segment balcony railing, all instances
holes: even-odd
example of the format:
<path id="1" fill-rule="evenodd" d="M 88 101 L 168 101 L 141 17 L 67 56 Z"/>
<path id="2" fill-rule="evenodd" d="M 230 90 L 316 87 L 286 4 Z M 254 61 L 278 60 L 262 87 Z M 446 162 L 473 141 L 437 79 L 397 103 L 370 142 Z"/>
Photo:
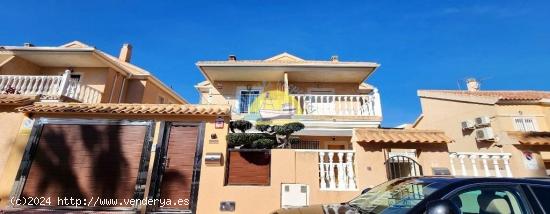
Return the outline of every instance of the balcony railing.
<path id="1" fill-rule="evenodd" d="M 319 159 L 319 182 L 321 190 L 336 191 L 341 191 L 356 190 L 356 183 L 354 169 L 354 157 L 355 151 L 349 150 L 294 150 L 297 152 L 311 152 L 318 153 Z"/>
<path id="2" fill-rule="evenodd" d="M 512 174 L 509 162 L 511 155 L 510 153 L 493 153 L 471 152 L 457 152 L 455 153 L 450 153 L 449 158 L 450 156 L 451 172 L 454 175 L 471 176 L 480 177 L 512 177 Z M 458 167 L 454 166 L 458 161 Z M 480 172 L 481 169 L 483 173 Z"/>
<path id="3" fill-rule="evenodd" d="M 337 115 L 348 116 L 382 116 L 379 97 L 377 92 L 370 95 L 324 95 L 302 94 L 295 94 L 289 95 L 297 100 L 302 110 L 304 115 L 329 115 L 333 116 Z"/>
<path id="4" fill-rule="evenodd" d="M 96 103 L 100 102 L 102 93 L 94 88 L 81 84 L 76 80 L 70 79 L 70 71 L 66 71 L 62 76 L 32 76 L 10 75 L 0 75 L 0 93 L 5 94 L 38 95 L 47 98 L 59 98 L 63 96 L 84 103 Z"/>

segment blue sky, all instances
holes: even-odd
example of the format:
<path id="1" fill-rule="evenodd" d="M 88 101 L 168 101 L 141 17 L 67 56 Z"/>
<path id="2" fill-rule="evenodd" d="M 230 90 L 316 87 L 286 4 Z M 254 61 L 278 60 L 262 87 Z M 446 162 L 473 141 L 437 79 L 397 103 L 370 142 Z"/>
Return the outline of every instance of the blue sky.
<path id="1" fill-rule="evenodd" d="M 475 77 L 482 80 L 482 89 L 517 89 L 550 90 L 550 1 L 449 1 L 443 0 L 423 1 L 301 1 L 164 1 L 160 2 L 120 1 L 3 1 L 0 5 L 4 22 L 0 28 L 0 45 L 20 45 L 27 41 L 39 45 L 59 45 L 74 40 L 79 40 L 117 56 L 121 43 L 128 42 L 135 46 L 132 62 L 151 71 L 192 103 L 198 101 L 198 95 L 193 85 L 204 79 L 193 63 L 200 60 L 225 60 L 229 54 L 235 54 L 241 59 L 263 59 L 285 51 L 306 59 L 329 59 L 331 55 L 339 55 L 341 61 L 374 61 L 383 65 L 366 81 L 380 88 L 384 117 L 384 126 L 391 126 L 414 121 L 420 112 L 419 100 L 415 92 L 419 89 L 458 89 L 458 82 L 464 87 L 463 80 L 468 77 Z"/>

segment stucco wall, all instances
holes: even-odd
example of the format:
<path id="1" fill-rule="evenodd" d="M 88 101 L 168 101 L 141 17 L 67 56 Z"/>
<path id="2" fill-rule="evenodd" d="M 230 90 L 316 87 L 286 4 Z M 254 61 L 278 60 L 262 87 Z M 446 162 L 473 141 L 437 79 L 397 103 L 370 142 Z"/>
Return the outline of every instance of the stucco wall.
<path id="1" fill-rule="evenodd" d="M 107 82 L 108 68 L 100 68 L 82 67 L 73 68 L 73 74 L 81 74 L 80 83 L 91 87 L 103 93 L 102 97 L 105 96 L 105 84 L 111 84 Z M 40 70 L 41 75 L 62 75 L 67 68 L 57 67 L 45 67 Z"/>
<path id="2" fill-rule="evenodd" d="M 36 75 L 40 74 L 40 67 L 26 60 L 16 56 L 3 64 L 0 68 L 0 75 Z"/>
<path id="3" fill-rule="evenodd" d="M 151 82 L 149 80 L 145 85 L 145 86 L 141 103 L 159 103 L 159 96 L 165 97 L 164 98 L 164 104 L 180 104 L 180 102 L 174 97 Z M 130 91 L 128 91 L 128 93 L 133 93 Z"/>
<path id="4" fill-rule="evenodd" d="M 535 105 L 490 105 L 426 98 L 421 98 L 423 117 L 416 128 L 421 129 L 435 129 L 444 131 L 449 137 L 456 142 L 449 144 L 449 152 L 494 152 L 498 153 L 503 152 L 511 153 L 510 166 L 515 177 L 522 176 L 546 176 L 545 171 L 540 152 L 549 151 L 549 147 L 541 146 L 533 146 L 527 147 L 519 145 L 517 141 L 506 134 L 507 131 L 516 131 L 514 124 L 513 118 L 519 116 L 525 116 L 534 117 L 537 122 L 539 131 L 550 131 L 547 122 L 548 117 L 546 107 Z M 498 139 L 499 146 L 493 142 L 476 142 L 474 131 L 463 131 L 461 127 L 461 121 L 470 120 L 480 116 L 489 116 L 491 119 L 491 126 Z M 539 163 L 540 169 L 526 169 L 524 162 L 523 151 L 531 151 Z M 470 166 L 467 173 L 472 174 Z M 478 170 L 482 169 L 478 162 Z"/>
<path id="5" fill-rule="evenodd" d="M 30 132 L 30 128 L 26 128 L 22 126 L 22 123 L 26 118 L 24 114 L 12 111 L 14 107 L 0 106 L 0 130 L 0 205 L 0 209 L 8 204 L 8 198 L 18 169 L 23 155 Z"/>

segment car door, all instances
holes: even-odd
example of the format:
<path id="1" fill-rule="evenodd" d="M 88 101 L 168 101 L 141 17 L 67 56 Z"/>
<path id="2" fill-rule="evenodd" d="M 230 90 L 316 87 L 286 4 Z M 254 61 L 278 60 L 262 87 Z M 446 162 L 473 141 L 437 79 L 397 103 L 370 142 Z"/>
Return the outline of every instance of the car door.
<path id="1" fill-rule="evenodd" d="M 488 184 L 484 185 L 477 185 L 468 187 L 454 192 L 445 198 L 448 199 L 461 210 L 463 214 L 491 214 L 495 213 L 504 214 L 520 214 L 531 213 L 528 202 L 519 185 L 499 184 Z"/>
<path id="2" fill-rule="evenodd" d="M 544 213 L 549 214 L 550 214 L 550 185 L 529 185 L 529 189 L 534 196 L 536 202 L 532 202 L 537 204 L 541 208 Z"/>

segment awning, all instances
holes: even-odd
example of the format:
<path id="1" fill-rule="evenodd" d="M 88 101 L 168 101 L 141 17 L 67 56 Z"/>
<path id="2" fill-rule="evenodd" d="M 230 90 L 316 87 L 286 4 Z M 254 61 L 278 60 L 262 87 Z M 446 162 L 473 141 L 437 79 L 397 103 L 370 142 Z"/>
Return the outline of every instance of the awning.
<path id="1" fill-rule="evenodd" d="M 33 105 L 25 106 L 16 109 L 21 112 L 42 113 L 77 113 L 100 114 L 117 114 L 150 115 L 206 115 L 225 116 L 230 115 L 230 108 L 226 105 L 202 105 L 180 104 L 116 104 L 102 103 L 94 104 L 72 103 L 34 103 Z"/>
<path id="2" fill-rule="evenodd" d="M 8 94 L 0 94 L 0 105 L 27 105 L 32 103 L 38 100 L 38 97 L 33 95 L 32 96 L 28 95 Z"/>
<path id="3" fill-rule="evenodd" d="M 450 143 L 453 141 L 441 131 L 431 130 L 404 129 L 385 129 L 363 128 L 354 129 L 354 140 L 360 143 Z"/>
<path id="4" fill-rule="evenodd" d="M 514 139 L 516 139 L 520 144 L 531 145 L 550 145 L 550 132 L 508 132 L 508 135 Z"/>

